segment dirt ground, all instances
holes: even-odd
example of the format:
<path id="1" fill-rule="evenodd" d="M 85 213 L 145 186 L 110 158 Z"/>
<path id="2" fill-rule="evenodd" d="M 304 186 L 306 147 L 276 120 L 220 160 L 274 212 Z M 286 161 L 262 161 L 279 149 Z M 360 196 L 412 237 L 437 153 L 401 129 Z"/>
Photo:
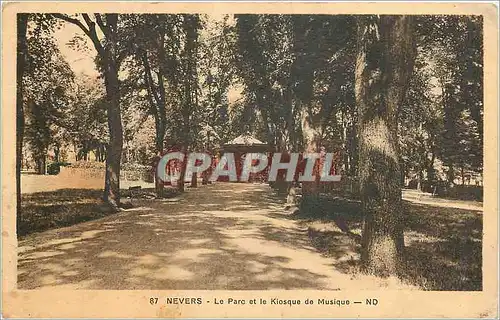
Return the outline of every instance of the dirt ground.
<path id="1" fill-rule="evenodd" d="M 283 205 L 273 197 L 268 185 L 254 184 L 221 183 L 190 190 L 181 197 L 163 201 L 145 200 L 133 200 L 136 208 L 89 222 L 30 235 L 19 242 L 18 288 L 23 289 L 33 289 L 43 287 L 54 287 L 92 289 L 218 289 L 222 290 L 293 289 L 315 289 L 378 288 L 382 286 L 404 287 L 394 279 L 381 280 L 374 277 L 348 275 L 332 267 L 332 259 L 323 255 L 311 244 L 306 227 L 283 216 Z"/>
<path id="2" fill-rule="evenodd" d="M 455 290 L 481 290 L 481 212 L 437 207 L 430 214 L 427 205 L 415 204 L 409 217 L 412 227 L 406 237 L 413 272 L 408 274 L 409 281 L 392 278 L 382 279 L 356 272 L 356 266 L 359 261 L 359 245 L 356 240 L 341 231 L 327 214 L 321 219 L 310 217 L 290 217 L 283 209 L 283 200 L 275 196 L 266 184 L 219 183 L 192 189 L 178 197 L 162 200 L 132 199 L 134 208 L 122 212 L 72 226 L 35 233 L 22 237 L 19 242 L 18 286 L 21 290 L 50 287 L 84 289 L 207 289 L 230 290 L 295 289 L 355 290 L 384 288 L 393 289 L 427 289 L 448 290 L 440 281 L 451 283 Z M 465 232 L 465 240 L 455 244 L 462 250 L 464 243 L 469 245 L 467 252 L 453 251 L 441 237 L 449 235 L 441 233 L 447 222 L 444 217 L 454 221 L 456 210 L 460 211 L 459 221 L 470 223 L 460 230 L 460 223 L 450 224 L 449 233 Z M 352 232 L 359 234 L 361 230 L 358 216 L 354 214 L 346 219 Z M 442 264 L 447 265 L 452 275 L 442 279 Z M 435 256 L 436 263 L 428 263 L 429 255 Z M 48 199 L 46 206 L 57 206 Z M 81 199 L 81 205 L 85 207 L 85 199 Z M 423 260 L 425 268 L 418 268 Z M 89 197 L 96 196 L 90 190 Z M 64 201 L 68 194 L 58 200 Z"/>

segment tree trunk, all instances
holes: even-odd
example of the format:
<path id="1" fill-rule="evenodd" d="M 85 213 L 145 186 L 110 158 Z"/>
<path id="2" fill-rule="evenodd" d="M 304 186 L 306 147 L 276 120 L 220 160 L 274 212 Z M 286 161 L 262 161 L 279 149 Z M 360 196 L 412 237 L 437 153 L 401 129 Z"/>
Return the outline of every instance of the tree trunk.
<path id="1" fill-rule="evenodd" d="M 121 119 L 119 83 L 118 74 L 118 66 L 116 60 L 116 28 L 117 14 L 106 14 L 106 19 L 108 26 L 114 21 L 114 25 L 110 30 L 106 36 L 107 40 L 104 50 L 104 71 L 106 91 L 108 125 L 110 138 L 106 159 L 106 169 L 104 195 L 104 199 L 113 209 L 118 210 L 120 203 L 120 170 L 123 145 L 123 131 Z"/>
<path id="2" fill-rule="evenodd" d="M 16 222 L 17 232 L 19 235 L 21 222 L 21 171 L 22 167 L 24 126 L 23 90 L 23 78 L 27 55 L 27 42 L 26 38 L 28 19 L 29 15 L 24 13 L 19 13 L 17 16 L 17 54 L 16 77 L 17 86 L 16 95 L 16 122 L 17 126 L 16 131 L 16 210 Z"/>
<path id="3" fill-rule="evenodd" d="M 165 132 L 165 125 L 164 121 L 165 115 L 162 117 L 157 114 L 155 117 L 156 127 L 155 149 L 158 156 L 161 157 L 163 153 L 163 149 Z M 155 192 L 158 198 L 162 198 L 164 194 L 164 184 L 158 179 L 155 174 Z M 163 107 L 163 113 L 165 112 Z"/>
<path id="4" fill-rule="evenodd" d="M 193 172 L 191 180 L 191 184 L 190 187 L 193 188 L 197 188 L 198 186 L 197 181 L 198 177 L 197 179 L 197 173 L 195 172 Z"/>
<path id="5" fill-rule="evenodd" d="M 164 185 L 160 179 L 159 180 L 156 174 L 154 175 L 155 185 L 155 191 L 157 198 L 163 198 L 164 194 Z M 158 153 L 160 156 L 161 158 L 161 153 Z"/>
<path id="6" fill-rule="evenodd" d="M 44 154 L 38 157 L 36 161 L 37 165 L 37 174 L 42 175 L 46 174 L 46 155 L 44 152 Z"/>
<path id="7" fill-rule="evenodd" d="M 301 206 L 302 210 L 315 210 L 318 201 L 320 189 L 319 188 L 319 182 L 320 176 L 318 159 L 312 173 L 316 177 L 315 181 L 302 181 L 302 195 Z M 315 128 L 313 122 L 305 108 L 307 108 L 307 106 L 301 110 L 301 125 L 304 143 L 305 143 L 305 153 L 319 153 L 319 133 Z"/>
<path id="8" fill-rule="evenodd" d="M 185 154 L 186 154 L 186 155 L 182 162 L 181 163 L 181 168 L 178 182 L 177 183 L 177 187 L 178 191 L 182 193 L 183 192 L 185 191 L 185 178 L 187 166 L 187 155 L 186 152 L 187 148 L 183 147 L 181 152 Z"/>
<path id="9" fill-rule="evenodd" d="M 106 145 L 102 144 L 101 143 L 100 152 L 100 162 L 104 162 L 106 158 L 107 149 Z"/>
<path id="10" fill-rule="evenodd" d="M 362 250 L 362 260 L 365 271 L 380 275 L 395 274 L 402 258 L 404 248 L 400 170 L 397 131 L 397 118 L 398 108 L 403 99 L 413 67 L 415 48 L 413 41 L 411 17 L 406 16 L 364 16 L 358 18 L 358 49 L 355 74 L 355 92 L 358 111 L 359 147 L 359 161 L 358 165 L 360 184 L 360 192 L 364 216 Z"/>
<path id="11" fill-rule="evenodd" d="M 435 180 L 436 180 L 434 167 L 435 157 L 435 153 L 433 150 L 431 158 L 428 164 L 426 169 L 427 177 L 431 184 L 434 184 Z"/>
<path id="12" fill-rule="evenodd" d="M 209 182 L 209 177 L 208 170 L 207 170 L 202 173 L 202 185 L 207 185 Z"/>
<path id="13" fill-rule="evenodd" d="M 119 67 L 117 47 L 117 36 L 118 14 L 104 14 L 105 20 L 100 13 L 95 13 L 95 22 L 90 18 L 89 14 L 83 13 L 81 15 L 85 22 L 86 26 L 79 20 L 64 14 L 54 13 L 53 16 L 77 26 L 82 29 L 92 42 L 101 60 L 101 67 L 103 71 L 106 90 L 107 116 L 110 140 L 106 152 L 106 167 L 105 182 L 103 198 L 115 211 L 119 210 L 120 200 L 120 169 L 123 144 L 123 130 L 121 120 L 120 101 L 119 82 L 118 75 Z M 96 29 L 96 22 L 105 38 L 102 43 Z"/>
<path id="14" fill-rule="evenodd" d="M 147 52 L 143 51 L 141 55 L 144 72 L 145 82 L 147 86 L 148 99 L 150 106 L 150 111 L 154 117 L 155 121 L 155 147 L 157 155 L 161 157 L 163 150 L 165 133 L 166 131 L 166 101 L 164 83 L 164 70 L 163 65 L 165 62 L 164 33 L 164 29 L 160 29 L 158 48 L 158 71 L 157 75 L 158 81 L 158 86 L 154 86 L 151 67 L 148 58 Z M 155 191 L 158 198 L 163 197 L 164 185 L 155 175 Z"/>
<path id="15" fill-rule="evenodd" d="M 422 185 L 423 175 L 422 171 L 419 171 L 417 175 L 417 191 L 422 191 Z"/>
<path id="16" fill-rule="evenodd" d="M 464 168 L 462 165 L 461 170 L 461 185 L 464 186 L 465 184 L 465 175 Z"/>
<path id="17" fill-rule="evenodd" d="M 356 125 L 357 118 L 355 119 L 351 125 L 350 131 L 348 137 L 349 135 L 349 145 L 348 149 L 349 153 L 349 165 L 350 169 L 349 174 L 352 178 L 353 177 L 357 174 L 358 168 L 359 157 L 358 152 L 358 146 L 359 146 L 357 130 Z"/>
<path id="18" fill-rule="evenodd" d="M 448 183 L 450 186 L 454 185 L 455 175 L 454 169 L 454 165 L 450 162 L 450 164 L 448 166 L 447 177 Z"/>
<path id="19" fill-rule="evenodd" d="M 123 133 L 119 101 L 119 93 L 118 76 L 117 71 L 114 66 L 110 66 L 105 75 L 106 79 L 106 87 L 108 124 L 110 136 L 110 143 L 107 151 L 106 164 L 106 172 L 105 181 L 104 200 L 110 204 L 113 208 L 117 209 L 120 204 L 120 169 L 123 141 Z"/>
<path id="20" fill-rule="evenodd" d="M 271 120 L 269 116 L 269 112 L 268 107 L 264 102 L 265 100 L 263 96 L 263 89 L 259 90 L 256 90 L 255 96 L 256 94 L 257 107 L 260 111 L 263 122 L 265 125 L 265 131 L 267 142 L 266 140 L 267 143 L 272 145 L 274 143 L 275 139 L 271 130 L 270 129 L 270 124 Z"/>
<path id="21" fill-rule="evenodd" d="M 59 145 L 55 145 L 54 148 L 54 161 L 56 162 L 60 162 L 60 147 Z"/>

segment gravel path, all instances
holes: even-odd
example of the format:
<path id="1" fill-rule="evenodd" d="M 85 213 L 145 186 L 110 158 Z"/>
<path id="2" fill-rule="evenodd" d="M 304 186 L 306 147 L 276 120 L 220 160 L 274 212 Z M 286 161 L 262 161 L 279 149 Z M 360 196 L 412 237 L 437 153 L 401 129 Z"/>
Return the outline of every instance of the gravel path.
<path id="1" fill-rule="evenodd" d="M 23 289 L 50 287 L 81 289 L 187 289 L 248 290 L 277 289 L 374 289 L 382 287 L 402 288 L 401 284 L 392 279 L 384 280 L 367 276 L 353 276 L 335 268 L 336 259 L 342 259 L 344 255 L 339 254 L 338 258 L 322 256 L 312 245 L 306 228 L 284 215 L 283 204 L 273 196 L 270 188 L 263 184 L 220 183 L 189 190 L 182 197 L 162 201 L 152 200 L 134 200 L 135 208 L 97 220 L 68 227 L 30 235 L 19 242 L 18 288 Z"/>

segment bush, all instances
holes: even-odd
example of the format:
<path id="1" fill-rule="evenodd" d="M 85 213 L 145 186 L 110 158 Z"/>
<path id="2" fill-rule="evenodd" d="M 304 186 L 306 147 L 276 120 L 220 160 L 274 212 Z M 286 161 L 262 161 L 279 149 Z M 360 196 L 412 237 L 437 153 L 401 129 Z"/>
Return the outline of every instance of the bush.
<path id="1" fill-rule="evenodd" d="M 151 166 L 143 165 L 136 163 L 123 163 L 121 169 L 125 178 L 133 181 L 138 180 L 142 180 L 146 182 L 154 182 L 154 170 Z"/>
<path id="2" fill-rule="evenodd" d="M 121 169 L 123 170 L 130 171 L 139 171 L 148 170 L 152 168 L 150 166 L 142 165 L 138 163 L 132 163 L 128 162 L 126 163 L 122 163 Z"/>
<path id="3" fill-rule="evenodd" d="M 59 174 L 61 165 L 62 166 L 67 166 L 71 165 L 71 163 L 65 162 L 52 162 L 54 163 L 50 163 L 47 167 L 47 173 L 50 175 L 55 175 Z"/>
<path id="4" fill-rule="evenodd" d="M 449 198 L 462 200 L 483 201 L 483 187 L 479 186 L 463 185 L 457 185 L 447 189 L 443 196 Z"/>
<path id="5" fill-rule="evenodd" d="M 72 169 L 73 168 L 90 169 L 105 170 L 105 162 L 93 161 L 78 161 L 71 164 Z"/>
<path id="6" fill-rule="evenodd" d="M 143 165 L 136 163 L 121 163 L 121 178 L 125 180 L 135 181 L 140 180 L 147 182 L 154 182 L 154 170 L 151 166 Z M 70 165 L 71 168 L 80 169 L 85 169 L 85 172 L 105 172 L 106 165 L 105 162 L 91 161 L 78 161 Z"/>

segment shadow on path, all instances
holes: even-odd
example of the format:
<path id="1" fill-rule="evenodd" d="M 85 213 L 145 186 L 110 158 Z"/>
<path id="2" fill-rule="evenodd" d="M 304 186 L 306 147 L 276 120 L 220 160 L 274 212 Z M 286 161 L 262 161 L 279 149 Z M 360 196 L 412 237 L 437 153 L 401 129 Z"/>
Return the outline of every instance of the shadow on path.
<path id="1" fill-rule="evenodd" d="M 362 283 L 362 279 L 354 279 L 333 269 L 329 258 L 324 257 L 312 246 L 306 229 L 294 221 L 280 217 L 283 206 L 266 184 L 221 183 L 190 190 L 179 198 L 161 200 L 136 200 L 134 209 L 77 225 L 30 235 L 21 240 L 19 246 L 18 286 L 21 290 L 56 286 L 64 288 L 103 289 L 213 289 L 225 290 L 292 289 L 328 289 L 333 290 L 355 286 L 356 280 L 362 288 L 378 287 L 379 282 Z"/>
<path id="2" fill-rule="evenodd" d="M 471 209 L 459 209 L 452 203 L 445 207 L 442 203 L 434 205 L 416 203 L 412 201 L 404 201 L 405 233 L 405 264 L 401 276 L 405 280 L 426 290 L 457 291 L 482 291 L 482 210 L 476 206 L 470 206 Z M 360 204 L 353 201 L 333 199 L 323 199 L 317 207 L 318 212 L 305 212 L 293 217 L 300 225 L 309 228 L 309 235 L 314 246 L 321 252 L 333 259 L 333 267 L 348 274 L 358 272 L 360 263 L 362 218 Z"/>
<path id="3" fill-rule="evenodd" d="M 399 289 L 415 289 L 416 287 L 353 272 L 359 261 L 361 222 L 358 203 L 337 201 L 323 206 L 319 215 L 287 216 L 283 210 L 283 201 L 264 184 L 218 183 L 190 190 L 179 197 L 161 200 L 134 200 L 135 208 L 96 220 L 27 236 L 19 241 L 18 288 L 23 289 L 50 287 L 92 289 L 207 289 L 230 290 L 297 289 L 357 290 L 386 288 Z M 482 212 L 439 207 L 405 202 L 406 226 L 405 238 L 408 268 L 404 276 L 409 282 L 430 290 L 481 290 Z M 342 226 L 347 227 L 351 235 L 342 232 Z M 53 205 L 47 197 L 45 205 Z"/>

